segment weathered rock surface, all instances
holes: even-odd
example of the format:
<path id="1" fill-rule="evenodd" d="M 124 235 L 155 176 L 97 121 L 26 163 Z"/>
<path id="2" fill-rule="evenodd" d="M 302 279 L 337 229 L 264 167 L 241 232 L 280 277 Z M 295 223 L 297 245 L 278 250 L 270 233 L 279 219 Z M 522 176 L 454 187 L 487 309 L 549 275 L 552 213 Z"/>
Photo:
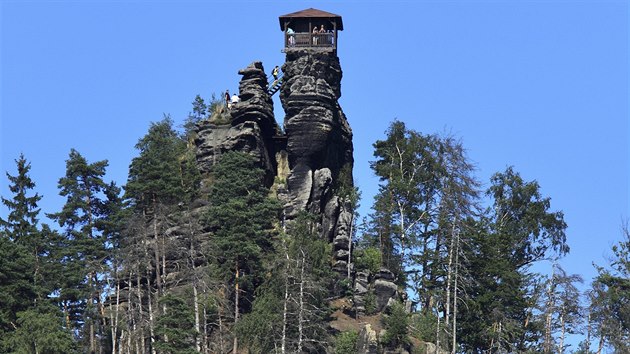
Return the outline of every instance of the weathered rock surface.
<path id="1" fill-rule="evenodd" d="M 376 299 L 376 310 L 380 312 L 384 311 L 390 304 L 398 298 L 397 286 L 394 281 L 396 281 L 392 272 L 385 268 L 381 268 L 375 276 L 375 280 L 373 286 Z"/>
<path id="2" fill-rule="evenodd" d="M 358 337 L 357 344 L 357 354 L 378 354 L 378 341 L 376 333 L 377 332 L 372 329 L 370 324 L 366 324 L 360 332 Z"/>
<path id="3" fill-rule="evenodd" d="M 197 160 L 199 170 L 204 174 L 208 174 L 221 155 L 229 151 L 249 152 L 266 172 L 266 180 L 269 185 L 277 172 L 276 152 L 277 148 L 273 138 L 279 133 L 280 129 L 275 121 L 273 113 L 273 103 L 266 90 L 267 81 L 263 66 L 260 62 L 255 62 L 238 72 L 244 77 L 240 80 L 239 89 L 241 102 L 237 103 L 233 108 L 216 119 L 200 122 L 197 126 L 195 144 L 197 148 Z"/>
<path id="4" fill-rule="evenodd" d="M 288 218 L 293 218 L 299 211 L 308 211 L 319 216 L 318 229 L 322 238 L 335 243 L 334 268 L 340 272 L 347 272 L 350 240 L 349 234 L 351 218 L 346 215 L 350 212 L 338 192 L 341 186 L 353 188 L 352 173 L 353 159 L 352 132 L 338 102 L 340 95 L 341 70 L 338 57 L 332 53 L 324 53 L 307 50 L 287 52 L 286 61 L 282 68 L 284 75 L 280 98 L 286 114 L 284 124 L 287 140 L 286 148 L 290 170 L 288 180 L 288 200 L 284 211 Z"/>
<path id="5" fill-rule="evenodd" d="M 232 119 L 232 125 L 237 125 L 246 121 L 255 122 L 260 126 L 264 139 L 269 140 L 274 136 L 279 134 L 280 130 L 275 121 L 273 110 L 273 102 L 267 91 L 268 81 L 261 62 L 254 62 L 247 67 L 238 71 L 242 78 L 239 84 L 239 98 L 242 100 L 234 106 L 231 111 Z"/>

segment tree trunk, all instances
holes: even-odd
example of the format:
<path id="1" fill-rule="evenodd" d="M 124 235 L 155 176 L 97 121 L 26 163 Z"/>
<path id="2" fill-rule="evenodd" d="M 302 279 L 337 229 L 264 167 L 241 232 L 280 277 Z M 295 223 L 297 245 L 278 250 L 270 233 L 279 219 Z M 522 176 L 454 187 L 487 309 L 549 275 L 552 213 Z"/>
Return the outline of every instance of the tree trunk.
<path id="1" fill-rule="evenodd" d="M 441 344 L 440 341 L 440 330 L 441 318 L 439 314 L 439 311 L 436 311 L 437 316 L 436 335 L 436 341 L 435 346 L 436 344 L 435 354 L 437 354 Z M 436 306 L 436 308 L 439 308 L 439 301 L 437 301 Z"/>
<path id="2" fill-rule="evenodd" d="M 451 236 L 451 240 L 449 249 L 448 254 L 447 273 L 446 286 L 446 297 L 445 320 L 445 325 L 448 326 L 450 321 L 449 322 L 450 314 L 450 306 L 451 298 L 450 300 L 451 290 L 451 285 L 453 269 L 453 256 L 455 240 L 455 224 L 453 224 Z"/>
<path id="3" fill-rule="evenodd" d="M 351 215 L 349 233 L 349 238 L 347 266 L 347 279 L 351 279 L 352 259 L 352 245 L 353 237 L 354 215 L 354 210 L 351 210 Z"/>
<path id="4" fill-rule="evenodd" d="M 459 232 L 456 233 L 455 256 L 455 262 L 454 285 L 453 290 L 454 294 L 453 299 L 453 306 L 452 337 L 452 349 L 451 353 L 455 354 L 457 350 L 457 329 L 458 293 L 458 275 L 459 265 L 458 261 L 459 257 Z"/>
<path id="5" fill-rule="evenodd" d="M 142 353 L 146 353 L 145 346 L 145 338 L 143 322 L 144 320 L 144 316 L 142 296 L 141 285 L 141 280 L 140 271 L 138 271 L 136 275 L 137 277 L 137 293 L 139 313 L 139 318 L 138 322 L 140 325 L 140 336 L 139 340 Z"/>
<path id="6" fill-rule="evenodd" d="M 559 320 L 560 320 L 561 330 L 560 342 L 559 345 L 558 350 L 558 354 L 563 354 L 564 346 L 564 342 L 566 331 L 566 326 L 564 318 L 564 313 L 561 312 Z"/>
<path id="7" fill-rule="evenodd" d="M 551 353 L 552 347 L 552 320 L 555 303 L 555 264 L 552 267 L 552 271 L 547 292 L 547 296 L 545 320 L 544 348 L 544 353 Z"/>
<path id="8" fill-rule="evenodd" d="M 285 254 L 286 261 L 285 270 L 285 277 L 283 307 L 282 337 L 281 340 L 281 353 L 284 354 L 286 353 L 286 342 L 287 320 L 288 311 L 289 291 L 289 278 L 290 264 L 290 260 L 285 240 L 283 238 L 283 246 Z"/>
<path id="9" fill-rule="evenodd" d="M 605 337 L 602 333 L 600 336 L 600 339 L 598 347 L 597 354 L 601 354 L 605 343 Z"/>
<path id="10" fill-rule="evenodd" d="M 235 327 L 237 323 L 239 318 L 239 265 L 238 258 L 235 263 L 236 263 L 235 280 L 235 296 L 234 319 L 234 325 Z M 233 345 L 233 349 L 232 353 L 237 354 L 238 352 L 238 339 L 236 335 L 237 334 L 234 334 Z"/>
<path id="11" fill-rule="evenodd" d="M 155 318 L 153 310 L 152 302 L 151 289 L 150 274 L 147 268 L 147 298 L 149 317 L 149 330 L 150 334 L 151 350 L 152 354 L 156 354 L 156 350 L 154 346 L 155 339 L 154 326 L 154 322 Z"/>
<path id="12" fill-rule="evenodd" d="M 305 255 L 302 249 L 301 252 L 300 280 L 299 289 L 299 295 L 298 326 L 298 344 L 297 353 L 302 353 L 304 333 L 304 310 L 305 312 L 304 305 L 304 271 Z"/>

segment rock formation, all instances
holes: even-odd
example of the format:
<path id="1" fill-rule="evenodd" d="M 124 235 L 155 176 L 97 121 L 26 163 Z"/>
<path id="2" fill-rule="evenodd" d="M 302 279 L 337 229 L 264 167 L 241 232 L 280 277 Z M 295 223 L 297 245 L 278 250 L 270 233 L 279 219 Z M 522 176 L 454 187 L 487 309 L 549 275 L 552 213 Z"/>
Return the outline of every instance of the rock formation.
<path id="1" fill-rule="evenodd" d="M 354 188 L 352 175 L 353 161 L 352 132 L 338 101 L 341 95 L 340 85 L 342 74 L 337 53 L 303 49 L 288 51 L 283 69 L 283 82 L 279 92 L 279 97 L 285 112 L 283 133 L 274 117 L 273 102 L 268 92 L 268 83 L 262 63 L 256 61 L 238 72 L 242 77 L 239 87 L 240 102 L 229 110 L 223 106 L 209 120 L 198 123 L 195 141 L 198 165 L 203 174 L 208 175 L 221 155 L 228 151 L 241 151 L 251 154 L 267 174 L 266 181 L 284 205 L 284 220 L 289 225 L 299 212 L 305 211 L 316 215 L 319 235 L 333 245 L 332 266 L 343 277 L 353 278 L 354 308 L 349 311 L 359 316 L 365 314 L 367 295 L 371 296 L 370 310 L 379 313 L 384 311 L 399 295 L 393 274 L 383 267 L 376 275 L 365 271 L 353 272 L 351 261 L 351 240 L 354 212 L 351 197 Z M 360 353 L 376 353 L 379 347 L 377 333 L 368 326 L 360 333 Z"/>
<path id="2" fill-rule="evenodd" d="M 251 154 L 266 172 L 266 181 L 270 184 L 276 174 L 277 163 L 275 155 L 277 148 L 273 138 L 280 134 L 280 129 L 275 120 L 273 112 L 273 103 L 266 90 L 267 80 L 262 63 L 256 61 L 238 73 L 243 76 L 239 84 L 240 100 L 229 112 L 224 106 L 212 115 L 208 121 L 203 121 L 197 125 L 197 136 L 196 141 L 198 166 L 202 174 L 208 174 L 221 155 L 228 151 L 239 151 Z"/>
<path id="3" fill-rule="evenodd" d="M 209 120 L 198 125 L 196 143 L 197 149 L 197 159 L 202 173 L 209 173 L 221 154 L 231 150 L 247 152 L 253 156 L 267 173 L 267 180 L 270 186 L 275 177 L 287 184 L 278 188 L 279 197 L 285 204 L 286 219 L 290 220 L 303 210 L 318 215 L 318 227 L 322 237 L 334 245 L 334 267 L 341 272 L 347 272 L 350 255 L 350 240 L 353 212 L 351 204 L 342 191 L 350 191 L 353 187 L 352 173 L 353 159 L 352 132 L 338 102 L 340 95 L 341 70 L 338 57 L 334 53 L 316 52 L 308 50 L 288 52 L 286 62 L 282 68 L 284 74 L 280 97 L 286 116 L 284 121 L 285 133 L 281 133 L 273 114 L 273 102 L 267 91 L 268 84 L 262 63 L 255 62 L 238 72 L 242 77 L 239 87 L 240 102 L 228 112 L 221 112 Z"/>
<path id="4" fill-rule="evenodd" d="M 286 206 L 286 214 L 290 220 L 298 211 L 308 211 L 319 216 L 321 236 L 334 244 L 334 268 L 342 272 L 347 270 L 349 255 L 350 236 L 353 212 L 347 198 L 342 192 L 353 188 L 352 172 L 353 160 L 352 132 L 338 101 L 341 95 L 340 85 L 342 74 L 338 57 L 333 53 L 304 50 L 287 51 L 286 63 L 281 67 L 284 74 L 280 97 L 285 113 L 284 125 L 287 138 L 286 148 L 290 172 L 288 178 L 288 195 Z"/>

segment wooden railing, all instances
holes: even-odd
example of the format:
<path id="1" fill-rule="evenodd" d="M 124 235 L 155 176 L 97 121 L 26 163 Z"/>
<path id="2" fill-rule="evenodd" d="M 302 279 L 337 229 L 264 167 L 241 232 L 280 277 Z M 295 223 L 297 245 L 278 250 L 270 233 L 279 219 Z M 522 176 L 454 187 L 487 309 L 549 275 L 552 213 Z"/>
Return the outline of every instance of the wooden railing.
<path id="1" fill-rule="evenodd" d="M 293 33 L 291 34 L 285 33 L 285 47 L 288 48 L 298 47 L 299 48 L 309 47 L 328 48 L 336 48 L 335 37 L 335 33 Z"/>

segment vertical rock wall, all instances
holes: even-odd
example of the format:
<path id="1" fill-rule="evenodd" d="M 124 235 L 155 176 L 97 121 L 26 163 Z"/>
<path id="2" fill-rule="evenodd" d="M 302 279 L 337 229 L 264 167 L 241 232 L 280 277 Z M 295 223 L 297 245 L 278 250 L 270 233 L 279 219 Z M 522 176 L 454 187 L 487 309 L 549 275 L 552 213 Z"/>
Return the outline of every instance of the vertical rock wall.
<path id="1" fill-rule="evenodd" d="M 220 155 L 228 151 L 238 151 L 250 153 L 266 172 L 266 182 L 270 186 L 276 174 L 277 165 L 276 158 L 277 149 L 273 137 L 279 134 L 280 129 L 275 120 L 273 110 L 273 102 L 267 92 L 267 79 L 261 62 L 254 62 L 238 72 L 242 77 L 239 86 L 239 96 L 241 100 L 230 110 L 222 106 L 209 120 L 200 122 L 197 126 L 195 143 L 197 148 L 197 160 L 200 171 L 206 175 L 212 170 L 212 166 L 217 162 Z"/>
<path id="2" fill-rule="evenodd" d="M 339 59 L 334 52 L 326 52 L 304 49 L 287 52 L 286 61 L 282 68 L 284 74 L 280 97 L 285 113 L 284 126 L 287 139 L 286 148 L 290 170 L 287 180 L 288 197 L 285 210 L 287 218 L 291 220 L 299 211 L 308 211 L 320 216 L 320 229 L 322 237 L 333 243 L 335 254 L 335 268 L 342 272 L 346 269 L 349 254 L 350 232 L 353 212 L 341 193 L 353 189 L 352 169 L 353 159 L 352 132 L 338 101 L 341 95 L 340 84 L 342 75 Z"/>

